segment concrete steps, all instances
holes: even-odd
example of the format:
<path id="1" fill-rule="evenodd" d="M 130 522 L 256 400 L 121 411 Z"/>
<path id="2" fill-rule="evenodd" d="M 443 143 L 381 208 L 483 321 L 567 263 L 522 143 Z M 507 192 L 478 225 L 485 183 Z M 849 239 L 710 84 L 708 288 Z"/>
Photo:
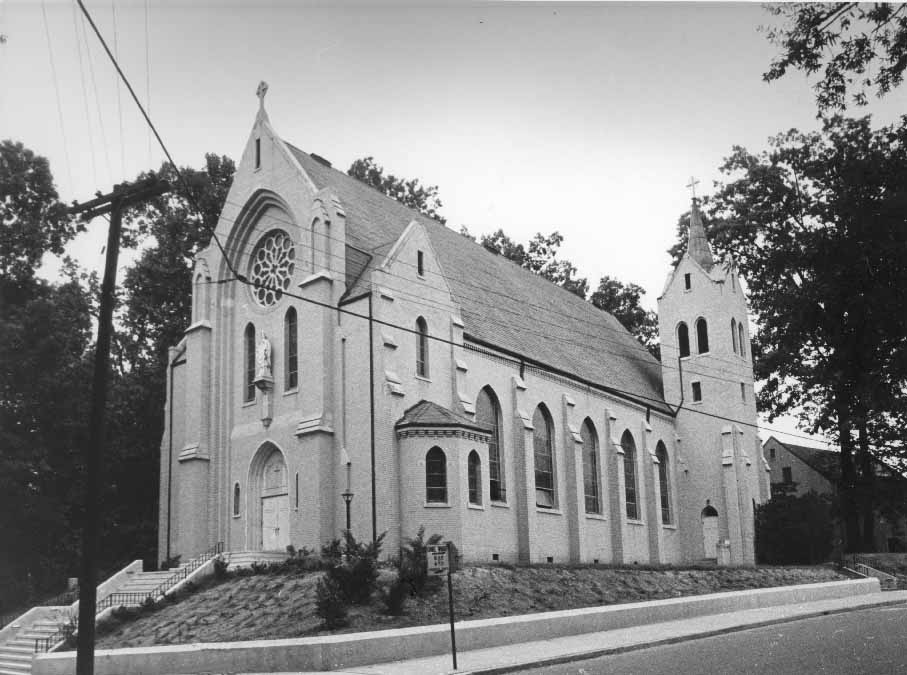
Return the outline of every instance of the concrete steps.
<path id="1" fill-rule="evenodd" d="M 251 567 L 253 563 L 267 564 L 283 562 L 289 558 L 288 554 L 284 551 L 234 551 L 223 554 L 229 563 L 231 569 L 235 569 L 245 567 Z"/>
<path id="2" fill-rule="evenodd" d="M 23 622 L 13 637 L 0 644 L 0 675 L 29 675 L 35 651 L 35 641 L 46 638 L 56 633 L 60 625 L 68 620 L 68 613 L 62 608 L 56 612 L 51 611 L 51 617 L 39 618 Z"/>

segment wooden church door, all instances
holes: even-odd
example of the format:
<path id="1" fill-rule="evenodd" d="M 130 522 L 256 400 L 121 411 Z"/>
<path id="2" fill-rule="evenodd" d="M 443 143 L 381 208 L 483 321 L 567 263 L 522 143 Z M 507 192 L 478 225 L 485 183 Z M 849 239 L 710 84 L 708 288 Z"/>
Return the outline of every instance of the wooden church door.
<path id="1" fill-rule="evenodd" d="M 717 559 L 718 556 L 717 549 L 719 535 L 718 520 L 718 511 L 707 501 L 706 507 L 703 510 L 701 515 L 704 551 L 704 558 L 709 559 Z"/>
<path id="2" fill-rule="evenodd" d="M 262 498 L 262 550 L 285 550 L 290 542 L 289 538 L 288 495 L 283 495 L 272 497 Z"/>
<path id="3" fill-rule="evenodd" d="M 261 514 L 262 550 L 285 550 L 290 543 L 289 522 L 289 502 L 286 465 L 280 452 L 274 451 L 265 464 L 263 472 L 263 486 L 261 504 Z"/>

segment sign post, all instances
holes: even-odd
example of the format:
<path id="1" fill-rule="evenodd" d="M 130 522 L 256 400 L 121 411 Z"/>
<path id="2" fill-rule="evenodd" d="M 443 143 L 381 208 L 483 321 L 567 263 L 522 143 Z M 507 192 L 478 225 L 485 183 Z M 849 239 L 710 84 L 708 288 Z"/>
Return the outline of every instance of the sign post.
<path id="1" fill-rule="evenodd" d="M 427 576 L 443 576 L 446 572 L 449 600 L 449 613 L 453 668 L 457 670 L 457 659 L 455 635 L 455 625 L 451 572 L 452 574 L 452 541 L 444 545 L 427 545 Z"/>

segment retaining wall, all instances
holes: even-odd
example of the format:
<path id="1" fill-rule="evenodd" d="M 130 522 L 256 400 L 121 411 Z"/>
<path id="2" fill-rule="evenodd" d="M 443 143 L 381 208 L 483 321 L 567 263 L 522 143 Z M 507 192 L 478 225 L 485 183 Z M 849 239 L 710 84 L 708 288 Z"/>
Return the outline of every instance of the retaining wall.
<path id="1" fill-rule="evenodd" d="M 168 673 L 321 671 L 449 653 L 449 624 L 305 638 L 224 643 L 212 643 L 96 651 L 95 674 L 100 675 L 163 675 Z M 456 627 L 458 649 L 464 651 L 592 632 L 610 630 L 666 621 L 759 608 L 841 598 L 880 592 L 878 579 L 858 579 L 852 580 L 722 593 L 655 601 L 459 622 Z M 33 663 L 33 675 L 66 675 L 75 672 L 75 652 L 40 655 Z"/>

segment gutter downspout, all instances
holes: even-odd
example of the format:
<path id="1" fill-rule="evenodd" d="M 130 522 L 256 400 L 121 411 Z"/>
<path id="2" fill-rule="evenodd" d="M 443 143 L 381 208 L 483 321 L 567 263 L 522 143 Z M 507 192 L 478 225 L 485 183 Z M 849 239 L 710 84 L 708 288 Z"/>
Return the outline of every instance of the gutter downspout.
<path id="1" fill-rule="evenodd" d="M 673 414 L 675 417 L 683 407 L 684 401 L 684 390 L 683 377 L 682 362 L 681 357 L 678 357 L 678 370 L 680 385 L 680 389 L 681 395 L 679 403 L 676 409 Z"/>
<path id="2" fill-rule="evenodd" d="M 369 376 L 370 408 L 370 451 L 371 473 L 371 499 L 372 521 L 372 543 L 377 541 L 376 483 L 375 433 L 375 407 L 374 374 L 373 319 L 373 297 L 374 291 L 370 290 L 368 298 L 369 326 Z"/>

